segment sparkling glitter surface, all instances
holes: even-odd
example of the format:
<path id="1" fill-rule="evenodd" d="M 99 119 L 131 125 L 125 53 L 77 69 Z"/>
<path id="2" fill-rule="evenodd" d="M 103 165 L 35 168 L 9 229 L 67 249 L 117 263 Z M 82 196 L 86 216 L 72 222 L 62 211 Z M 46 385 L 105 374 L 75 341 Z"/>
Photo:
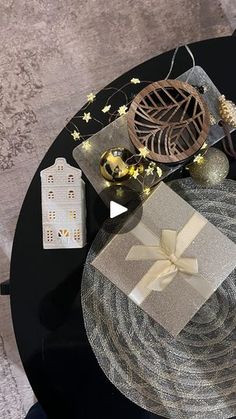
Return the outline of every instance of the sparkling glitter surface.
<path id="1" fill-rule="evenodd" d="M 131 301 L 115 286 L 89 264 L 109 238 L 101 231 L 91 249 L 85 269 L 82 284 L 82 301 L 85 325 L 91 346 L 103 371 L 119 390 L 134 402 L 153 413 L 171 418 L 197 418 L 201 419 L 230 418 L 236 414 L 236 368 L 235 361 L 236 351 L 235 347 L 236 305 L 235 271 L 229 276 L 206 303 L 201 308 L 176 339 L 172 337 L 148 315 Z M 234 181 L 225 181 L 220 185 L 210 188 L 197 187 L 190 178 L 172 183 L 172 188 L 233 241 L 236 242 L 236 226 L 235 213 L 236 189 Z M 209 253 L 209 249 L 205 252 L 206 260 L 215 256 Z M 170 313 L 172 308 L 170 303 L 169 308 Z"/>

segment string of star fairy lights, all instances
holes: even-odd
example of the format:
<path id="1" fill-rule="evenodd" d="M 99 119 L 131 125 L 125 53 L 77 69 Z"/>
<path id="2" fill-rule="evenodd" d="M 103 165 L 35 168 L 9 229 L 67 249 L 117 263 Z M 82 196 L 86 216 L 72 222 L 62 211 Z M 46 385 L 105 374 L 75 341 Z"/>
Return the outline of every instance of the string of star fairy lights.
<path id="1" fill-rule="evenodd" d="M 165 80 L 169 79 L 169 78 L 171 74 L 175 63 L 176 57 L 177 54 L 180 48 L 181 47 L 177 47 L 174 51 L 171 62 L 170 68 L 165 78 Z M 191 70 L 196 65 L 194 56 L 191 50 L 188 45 L 184 45 L 184 49 L 185 47 L 190 56 L 192 61 L 192 63 Z M 186 82 L 188 82 L 188 81 L 191 76 L 191 71 L 190 71 L 186 79 Z"/>
<path id="2" fill-rule="evenodd" d="M 96 107 L 96 116 L 101 112 L 102 117 L 107 116 L 107 122 L 105 123 L 97 118 L 94 117 L 93 110 L 93 105 L 96 101 L 97 95 L 93 92 L 89 93 L 85 104 L 77 115 L 67 124 L 66 129 L 70 134 L 73 140 L 82 142 L 83 149 L 87 152 L 91 151 L 93 145 L 89 142 L 88 138 L 116 119 L 123 116 L 128 112 L 129 106 L 137 92 L 132 92 L 129 96 L 125 90 L 131 86 L 140 86 L 139 92 L 145 84 L 146 85 L 153 83 L 153 80 L 142 80 L 137 77 L 132 77 L 131 80 L 119 88 L 112 86 L 107 87 L 101 90 L 101 92 L 109 92 L 110 94 L 99 109 Z M 130 164 L 131 168 L 131 177 L 140 184 L 144 195 L 149 195 L 153 187 L 157 185 L 162 178 L 164 169 L 148 158 L 149 154 L 149 151 L 146 147 L 138 148 L 138 152 L 131 157 L 136 159 L 135 163 Z M 174 51 L 171 61 L 169 70 L 165 78 L 168 79 L 172 72 L 178 51 L 180 47 L 177 47 Z M 95 127 L 94 132 L 83 134 L 83 124 L 90 125 L 92 122 Z M 114 105 L 114 98 L 117 98 L 117 94 L 123 97 L 123 102 L 117 109 Z M 184 45 L 192 60 L 192 69 L 195 65 L 195 59 L 188 45 Z M 143 171 L 139 167 L 142 162 L 143 166 Z M 187 82 L 191 74 L 191 71 L 186 80 Z M 129 165 L 129 159 L 125 162 Z"/>

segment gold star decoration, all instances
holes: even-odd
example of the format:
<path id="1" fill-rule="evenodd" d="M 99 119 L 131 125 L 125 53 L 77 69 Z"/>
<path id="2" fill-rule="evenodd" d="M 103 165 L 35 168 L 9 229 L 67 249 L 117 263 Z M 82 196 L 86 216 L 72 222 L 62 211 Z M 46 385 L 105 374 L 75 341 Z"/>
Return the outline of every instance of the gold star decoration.
<path id="1" fill-rule="evenodd" d="M 132 176 L 134 179 L 138 179 L 137 178 L 139 174 L 139 170 L 137 169 L 135 169 L 132 174 Z"/>
<path id="2" fill-rule="evenodd" d="M 86 123 L 90 122 L 88 121 L 92 119 L 91 114 L 89 111 L 88 113 L 84 113 L 83 117 L 82 118 L 85 122 L 86 120 Z"/>
<path id="3" fill-rule="evenodd" d="M 149 195 L 151 191 L 151 188 L 149 187 L 145 187 L 143 190 L 143 191 L 145 195 Z"/>
<path id="4" fill-rule="evenodd" d="M 201 150 L 203 150 L 207 148 L 207 143 L 205 141 L 201 148 Z"/>
<path id="5" fill-rule="evenodd" d="M 144 147 L 137 149 L 139 150 L 139 154 L 138 155 L 144 158 L 146 158 L 148 156 L 149 152 L 150 151 L 146 148 L 148 147 Z"/>
<path id="6" fill-rule="evenodd" d="M 156 169 L 156 170 L 158 177 L 161 177 L 163 173 L 162 169 L 161 168 L 157 166 Z"/>
<path id="7" fill-rule="evenodd" d="M 195 158 L 194 156 L 193 162 L 198 164 L 202 164 L 204 160 L 204 156 L 200 154 L 198 154 Z"/>
<path id="8" fill-rule="evenodd" d="M 82 143 L 82 145 L 83 149 L 87 151 L 89 151 L 90 150 L 92 146 L 90 142 L 88 140 Z"/>
<path id="9" fill-rule="evenodd" d="M 80 139 L 80 132 L 75 130 L 74 130 L 72 134 L 71 132 L 71 135 L 75 141 Z"/>
<path id="10" fill-rule="evenodd" d="M 103 114 L 104 113 L 110 112 L 109 111 L 111 107 L 111 105 L 106 105 L 102 110 Z"/>
<path id="11" fill-rule="evenodd" d="M 87 101 L 90 103 L 94 102 L 94 101 L 96 97 L 97 96 L 93 93 L 91 93 L 87 95 Z"/>
<path id="12" fill-rule="evenodd" d="M 140 83 L 140 79 L 136 78 L 132 78 L 131 81 L 131 83 L 135 84 L 139 84 Z"/>
<path id="13" fill-rule="evenodd" d="M 129 108 L 125 105 L 123 105 L 119 107 L 118 112 L 120 116 L 125 115 L 123 114 L 127 114 L 126 113 L 128 109 Z"/>
<path id="14" fill-rule="evenodd" d="M 154 170 L 154 166 L 153 165 L 149 165 L 147 169 L 145 169 L 145 171 L 147 176 L 152 175 L 153 175 Z"/>
<path id="15" fill-rule="evenodd" d="M 118 197 L 122 197 L 124 194 L 124 192 L 122 188 L 118 188 L 116 191 L 117 198 Z"/>

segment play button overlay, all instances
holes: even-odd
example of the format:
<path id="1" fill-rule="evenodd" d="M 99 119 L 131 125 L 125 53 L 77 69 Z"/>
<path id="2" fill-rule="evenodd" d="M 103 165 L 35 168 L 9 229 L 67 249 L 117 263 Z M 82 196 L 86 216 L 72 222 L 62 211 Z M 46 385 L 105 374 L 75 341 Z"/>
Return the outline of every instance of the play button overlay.
<path id="1" fill-rule="evenodd" d="M 99 224 L 103 229 L 112 234 L 122 234 L 132 230 L 139 222 L 142 216 L 142 202 L 139 194 L 135 191 L 125 186 L 121 185 L 112 185 L 101 192 L 98 199 L 103 201 L 105 205 L 105 214 L 95 209 L 95 213 L 94 214 Z"/>
<path id="2" fill-rule="evenodd" d="M 112 201 L 110 201 L 110 218 L 114 218 L 128 211 L 128 208 L 116 202 Z"/>

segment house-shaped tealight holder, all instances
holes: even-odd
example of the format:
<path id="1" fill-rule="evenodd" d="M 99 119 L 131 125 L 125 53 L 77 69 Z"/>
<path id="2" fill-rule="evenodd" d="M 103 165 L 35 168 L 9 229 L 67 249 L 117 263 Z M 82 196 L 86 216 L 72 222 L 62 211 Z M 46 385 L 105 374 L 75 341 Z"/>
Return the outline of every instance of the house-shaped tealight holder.
<path id="1" fill-rule="evenodd" d="M 41 171 L 41 186 L 42 208 L 43 247 L 45 249 L 74 248 L 81 248 L 85 246 L 86 242 L 86 216 L 85 193 L 85 184 L 81 177 L 81 170 L 73 167 L 68 164 L 64 158 L 57 158 L 53 165 Z"/>

